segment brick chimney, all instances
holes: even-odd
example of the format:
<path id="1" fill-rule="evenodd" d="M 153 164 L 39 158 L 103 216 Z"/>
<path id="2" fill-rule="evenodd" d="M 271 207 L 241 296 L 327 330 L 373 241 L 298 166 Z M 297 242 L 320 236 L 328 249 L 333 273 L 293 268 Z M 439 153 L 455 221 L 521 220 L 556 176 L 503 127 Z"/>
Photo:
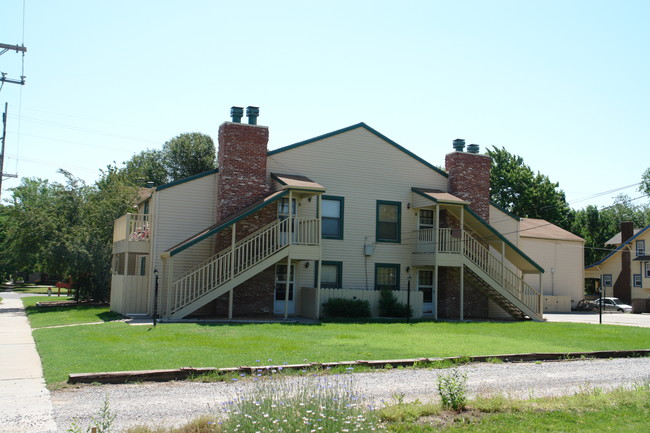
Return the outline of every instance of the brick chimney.
<path id="1" fill-rule="evenodd" d="M 613 296 L 618 298 L 623 302 L 631 305 L 632 301 L 631 296 L 631 256 L 629 248 L 624 248 L 621 252 L 621 271 L 614 283 L 613 292 Z M 634 223 L 630 221 L 621 222 L 621 245 L 634 235 Z"/>
<path id="2" fill-rule="evenodd" d="M 268 194 L 269 188 L 266 179 L 266 168 L 267 148 L 269 132 L 267 126 L 260 126 L 256 125 L 259 112 L 258 107 L 247 107 L 247 115 L 249 119 L 249 124 L 240 123 L 243 112 L 242 107 L 231 107 L 232 122 L 225 122 L 220 126 L 218 140 L 219 144 L 218 155 L 219 178 L 218 185 L 217 222 L 222 220 Z"/>
<path id="3" fill-rule="evenodd" d="M 468 202 L 471 209 L 488 223 L 489 221 L 490 179 L 491 158 L 489 156 L 478 154 L 478 145 L 473 144 L 469 145 L 469 152 L 463 152 L 465 145 L 465 141 L 461 139 L 455 139 L 453 145 L 456 150 L 446 155 L 445 164 L 448 175 L 448 192 Z"/>

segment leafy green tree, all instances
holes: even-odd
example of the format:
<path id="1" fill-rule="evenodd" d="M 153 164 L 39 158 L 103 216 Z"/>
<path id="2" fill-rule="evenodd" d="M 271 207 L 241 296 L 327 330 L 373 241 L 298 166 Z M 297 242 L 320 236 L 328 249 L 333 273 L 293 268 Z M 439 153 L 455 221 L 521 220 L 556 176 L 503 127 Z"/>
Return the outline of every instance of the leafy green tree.
<path id="1" fill-rule="evenodd" d="M 643 192 L 646 195 L 650 197 L 650 167 L 643 173 L 642 177 L 641 186 L 640 184 L 639 190 Z"/>
<path id="2" fill-rule="evenodd" d="M 0 260 L 8 269 L 18 271 L 42 271 L 72 278 L 77 298 L 103 300 L 108 300 L 109 291 L 113 220 L 126 213 L 133 202 L 137 192 L 136 187 L 115 177 L 102 180 L 95 185 L 89 186 L 68 172 L 60 171 L 66 178 L 66 184 L 53 183 L 40 179 L 23 179 L 19 186 L 11 190 L 13 201 L 11 205 L 3 208 L 4 231 L 0 246 Z"/>
<path id="3" fill-rule="evenodd" d="M 566 229 L 570 226 L 570 210 L 563 191 L 559 189 L 559 184 L 553 182 L 546 176 L 538 172 L 534 173 L 532 169 L 524 163 L 523 158 L 512 154 L 503 148 L 494 147 L 487 150 L 487 154 L 492 158 L 492 167 L 490 175 L 491 189 L 491 200 L 503 208 L 518 216 L 544 219 Z"/>
<path id="4" fill-rule="evenodd" d="M 184 133 L 166 142 L 163 146 L 163 161 L 168 175 L 171 181 L 178 180 L 216 168 L 216 153 L 214 144 L 211 138 L 207 135 L 199 133 Z"/>

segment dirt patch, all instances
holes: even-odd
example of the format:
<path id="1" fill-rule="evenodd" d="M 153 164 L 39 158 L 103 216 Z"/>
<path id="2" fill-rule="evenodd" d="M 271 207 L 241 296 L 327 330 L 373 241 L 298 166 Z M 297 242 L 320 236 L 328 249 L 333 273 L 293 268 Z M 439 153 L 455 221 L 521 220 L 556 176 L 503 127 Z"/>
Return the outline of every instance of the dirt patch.
<path id="1" fill-rule="evenodd" d="M 448 411 L 444 411 L 438 414 L 420 417 L 417 422 L 419 425 L 428 425 L 437 428 L 444 428 L 456 424 L 465 424 L 476 423 L 487 414 L 475 409 L 468 408 L 460 412 Z"/>
<path id="2" fill-rule="evenodd" d="M 43 302 L 37 302 L 36 305 L 38 307 L 60 307 L 83 306 L 107 306 L 110 304 L 100 302 L 90 301 L 82 301 L 78 302 L 74 301 L 45 301 Z"/>

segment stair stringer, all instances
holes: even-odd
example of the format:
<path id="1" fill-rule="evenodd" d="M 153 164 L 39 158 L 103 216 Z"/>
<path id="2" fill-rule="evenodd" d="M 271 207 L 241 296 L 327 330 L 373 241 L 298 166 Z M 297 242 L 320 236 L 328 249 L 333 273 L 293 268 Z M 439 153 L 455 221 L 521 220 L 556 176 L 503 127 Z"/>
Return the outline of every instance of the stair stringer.
<path id="1" fill-rule="evenodd" d="M 188 304 L 173 312 L 169 316 L 168 320 L 179 320 L 190 314 L 210 302 L 216 299 L 250 278 L 261 272 L 270 266 L 289 256 L 289 244 L 265 259 L 250 267 L 238 274 L 233 278 L 227 281 L 197 298 Z"/>
<path id="2" fill-rule="evenodd" d="M 502 304 L 504 300 L 510 305 L 508 307 L 512 306 L 533 320 L 539 322 L 544 321 L 543 317 L 529 307 L 524 303 L 509 292 L 499 283 L 497 282 L 482 269 L 472 261 L 464 257 L 463 263 L 473 274 L 489 286 L 488 296 L 503 308 Z M 504 308 L 510 315 L 517 319 L 518 318 L 510 310 L 510 308 Z M 494 296 L 495 293 L 499 296 Z"/>

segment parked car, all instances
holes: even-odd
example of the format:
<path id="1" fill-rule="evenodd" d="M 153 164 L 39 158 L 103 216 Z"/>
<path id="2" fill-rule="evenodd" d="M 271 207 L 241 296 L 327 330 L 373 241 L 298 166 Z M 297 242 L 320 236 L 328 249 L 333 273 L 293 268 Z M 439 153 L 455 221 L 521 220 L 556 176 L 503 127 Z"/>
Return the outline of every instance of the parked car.
<path id="1" fill-rule="evenodd" d="M 629 305 L 624 303 L 615 297 L 606 297 L 604 298 L 600 298 L 593 301 L 598 308 L 602 300 L 603 311 L 615 311 L 627 313 L 631 313 L 633 308 Z"/>

